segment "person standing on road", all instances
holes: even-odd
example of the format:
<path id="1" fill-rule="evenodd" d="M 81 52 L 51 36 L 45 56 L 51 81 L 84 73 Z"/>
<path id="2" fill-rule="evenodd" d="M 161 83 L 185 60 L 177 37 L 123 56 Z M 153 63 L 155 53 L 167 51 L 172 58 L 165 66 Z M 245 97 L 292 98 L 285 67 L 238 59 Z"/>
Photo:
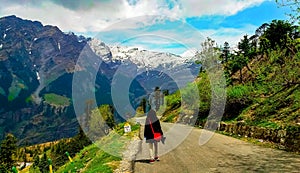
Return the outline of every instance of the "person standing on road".
<path id="1" fill-rule="evenodd" d="M 153 110 L 158 111 L 160 109 L 160 105 L 161 107 L 164 103 L 164 96 L 159 87 L 155 87 L 154 91 L 149 97 L 149 103 L 151 106 Z"/>
<path id="2" fill-rule="evenodd" d="M 163 142 L 164 142 L 163 133 L 158 117 L 157 118 L 156 113 L 151 107 L 148 113 L 147 112 L 147 117 L 145 123 L 144 136 L 146 139 L 146 143 L 150 144 L 149 145 L 150 161 L 150 163 L 154 163 L 156 161 L 154 160 L 159 161 L 158 150 L 158 142 L 162 141 Z"/>

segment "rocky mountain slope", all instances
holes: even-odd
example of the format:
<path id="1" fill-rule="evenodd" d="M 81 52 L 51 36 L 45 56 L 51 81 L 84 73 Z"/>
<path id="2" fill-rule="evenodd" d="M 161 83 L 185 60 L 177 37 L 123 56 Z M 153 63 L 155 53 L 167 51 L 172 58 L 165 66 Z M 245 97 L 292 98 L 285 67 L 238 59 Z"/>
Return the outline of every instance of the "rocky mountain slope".
<path id="1" fill-rule="evenodd" d="M 0 19 L 0 71 L 0 77 L 1 81 L 0 88 L 0 100 L 1 104 L 0 111 L 0 133 L 3 135 L 8 132 L 12 132 L 19 138 L 21 143 L 37 143 L 52 140 L 59 138 L 72 136 L 76 134 L 78 125 L 74 112 L 71 99 L 72 93 L 72 75 L 77 70 L 75 65 L 81 51 L 87 43 L 87 39 L 80 38 L 71 33 L 64 33 L 54 26 L 44 26 L 39 22 L 19 19 L 15 16 L 9 16 Z M 104 93 L 109 91 L 109 80 L 103 75 L 99 75 L 96 82 Z M 105 100 L 106 95 L 102 94 L 100 100 Z M 63 104 L 60 100 L 66 100 Z"/>

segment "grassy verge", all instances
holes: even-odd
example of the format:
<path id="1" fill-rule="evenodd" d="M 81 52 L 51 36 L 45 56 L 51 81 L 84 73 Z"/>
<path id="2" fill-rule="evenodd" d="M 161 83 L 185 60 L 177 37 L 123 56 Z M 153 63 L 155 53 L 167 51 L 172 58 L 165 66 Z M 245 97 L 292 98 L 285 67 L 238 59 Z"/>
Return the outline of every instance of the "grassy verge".
<path id="1" fill-rule="evenodd" d="M 107 136 L 103 138 L 91 145 L 86 147 L 77 154 L 73 159 L 73 163 L 68 163 L 61 167 L 55 172 L 60 173 L 72 172 L 93 173 L 99 172 L 104 173 L 112 173 L 116 169 L 117 169 L 122 159 L 122 154 L 126 149 L 128 142 L 132 139 L 139 128 L 139 126 L 131 123 L 132 132 L 124 133 L 124 127 L 125 123 L 121 123 Z"/>
<path id="2" fill-rule="evenodd" d="M 68 163 L 56 171 L 57 173 L 74 172 L 80 171 L 81 172 L 99 172 L 108 173 L 113 172 L 114 166 L 118 166 L 118 162 L 120 158 L 112 156 L 106 153 L 99 148 L 96 144 L 93 144 L 85 148 L 79 153 L 76 155 L 72 163 Z M 110 162 L 115 162 L 117 163 L 113 165 L 107 163 L 112 163 Z"/>

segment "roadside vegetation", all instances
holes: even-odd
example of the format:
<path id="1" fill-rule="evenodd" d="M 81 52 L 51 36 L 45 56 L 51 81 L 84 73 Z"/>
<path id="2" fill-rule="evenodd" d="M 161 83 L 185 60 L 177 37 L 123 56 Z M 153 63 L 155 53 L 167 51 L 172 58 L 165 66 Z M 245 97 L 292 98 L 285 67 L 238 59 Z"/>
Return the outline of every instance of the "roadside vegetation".
<path id="1" fill-rule="evenodd" d="M 287 21 L 273 20 L 272 22 L 263 24 L 255 31 L 255 35 L 251 36 L 245 35 L 237 45 L 237 49 L 231 49 L 229 44 L 226 41 L 223 46 L 217 47 L 212 39 L 208 38 L 206 44 L 214 45 L 213 50 L 219 52 L 217 64 L 221 67 L 226 80 L 226 103 L 222 121 L 233 123 L 242 122 L 247 125 L 276 129 L 286 129 L 295 131 L 299 131 L 300 121 L 300 59 L 300 39 L 299 26 Z M 198 88 L 199 96 L 199 110 L 195 124 L 197 126 L 202 126 L 207 120 L 211 107 L 212 97 L 219 96 L 213 93 L 212 85 L 213 79 L 211 79 L 209 68 L 203 67 L 197 79 L 194 83 Z M 185 92 L 191 87 L 187 87 L 179 91 L 166 97 L 167 103 L 167 107 L 162 120 L 168 122 L 181 122 L 180 115 L 184 110 L 180 92 Z M 201 51 L 199 51 L 197 56 L 201 55 Z"/>

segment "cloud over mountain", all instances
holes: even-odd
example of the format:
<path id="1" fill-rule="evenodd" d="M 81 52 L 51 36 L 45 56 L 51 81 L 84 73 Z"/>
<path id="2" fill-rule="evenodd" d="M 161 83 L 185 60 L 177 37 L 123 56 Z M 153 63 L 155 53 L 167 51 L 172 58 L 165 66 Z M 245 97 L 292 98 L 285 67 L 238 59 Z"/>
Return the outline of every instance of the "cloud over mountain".
<path id="1" fill-rule="evenodd" d="M 180 1 L 174 0 L 153 0 L 149 1 L 143 0 L 109 0 L 105 1 L 95 0 L 82 1 L 78 0 L 67 1 L 51 0 L 40 1 L 34 0 L 23 1 L 17 0 L 12 1 L 4 1 L 1 6 L 0 13 L 2 15 L 15 14 L 22 17 L 30 19 L 42 21 L 44 23 L 58 26 L 65 31 L 71 30 L 77 32 L 98 31 L 114 23 L 124 19 L 129 18 L 147 15 L 155 15 L 164 16 L 170 18 L 183 19 L 193 17 L 197 17 L 205 15 L 224 15 L 226 16 L 233 15 L 240 11 L 253 6 L 260 4 L 266 0 L 224 0 L 220 1 L 216 0 L 201 0 L 203 1 L 185 0 Z"/>

